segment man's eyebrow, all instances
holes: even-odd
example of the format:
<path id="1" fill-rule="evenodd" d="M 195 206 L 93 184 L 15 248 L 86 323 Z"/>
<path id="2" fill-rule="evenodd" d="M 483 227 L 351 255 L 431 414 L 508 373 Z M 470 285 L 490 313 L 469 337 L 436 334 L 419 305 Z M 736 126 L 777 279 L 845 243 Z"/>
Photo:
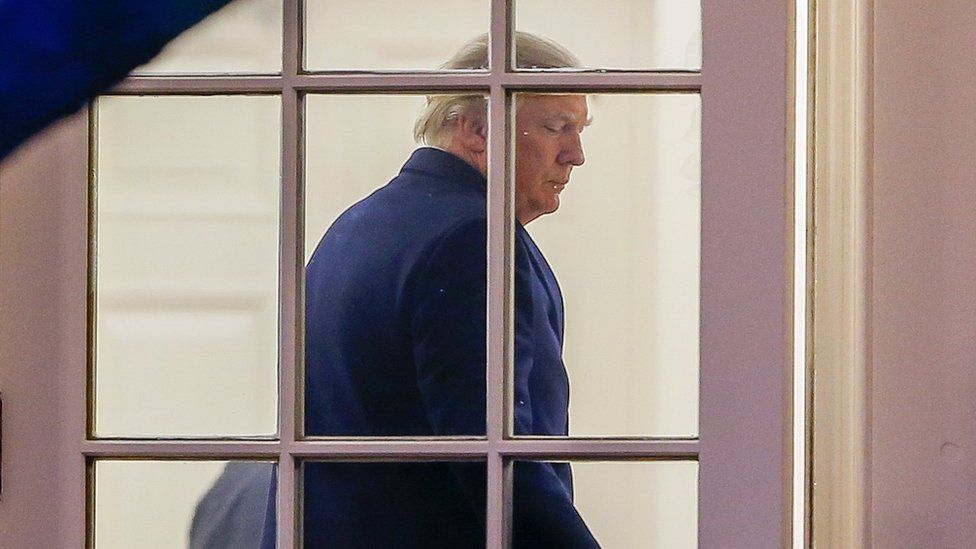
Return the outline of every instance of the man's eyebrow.
<path id="1" fill-rule="evenodd" d="M 571 122 L 575 122 L 578 118 L 576 116 L 569 114 L 562 113 L 556 115 L 551 118 L 553 119 L 557 119 L 561 121 Z M 582 126 L 586 127 L 591 125 L 593 121 L 593 116 L 591 115 L 583 122 Z"/>

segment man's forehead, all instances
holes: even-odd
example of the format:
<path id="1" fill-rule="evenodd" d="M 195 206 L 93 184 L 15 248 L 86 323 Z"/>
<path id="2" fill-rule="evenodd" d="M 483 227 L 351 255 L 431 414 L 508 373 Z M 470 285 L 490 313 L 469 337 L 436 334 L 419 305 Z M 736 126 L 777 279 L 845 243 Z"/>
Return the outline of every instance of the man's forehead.
<path id="1" fill-rule="evenodd" d="M 540 116 L 550 119 L 572 122 L 581 122 L 588 126 L 592 119 L 588 114 L 587 98 L 586 94 L 526 94 L 521 97 L 531 100 L 527 103 L 532 105 L 532 109 Z"/>

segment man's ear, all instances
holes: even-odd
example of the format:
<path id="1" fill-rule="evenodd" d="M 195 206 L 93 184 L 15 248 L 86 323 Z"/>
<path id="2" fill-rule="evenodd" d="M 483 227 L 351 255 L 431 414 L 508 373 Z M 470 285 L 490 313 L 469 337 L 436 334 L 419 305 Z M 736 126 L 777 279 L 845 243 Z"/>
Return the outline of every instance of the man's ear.
<path id="1" fill-rule="evenodd" d="M 459 140 L 461 145 L 468 151 L 475 153 L 484 153 L 487 148 L 487 124 L 483 118 L 473 117 L 463 114 L 458 117 L 456 136 Z"/>

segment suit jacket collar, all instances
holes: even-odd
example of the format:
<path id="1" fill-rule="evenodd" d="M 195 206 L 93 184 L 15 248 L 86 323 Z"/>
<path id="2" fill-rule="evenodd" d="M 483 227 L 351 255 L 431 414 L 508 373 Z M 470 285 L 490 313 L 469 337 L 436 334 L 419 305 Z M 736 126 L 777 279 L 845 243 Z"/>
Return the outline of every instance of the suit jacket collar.
<path id="1" fill-rule="evenodd" d="M 451 153 L 433 147 L 422 147 L 415 150 L 402 168 L 400 172 L 410 172 L 449 180 L 474 189 L 485 191 L 487 184 L 485 177 L 475 168 L 460 158 Z"/>

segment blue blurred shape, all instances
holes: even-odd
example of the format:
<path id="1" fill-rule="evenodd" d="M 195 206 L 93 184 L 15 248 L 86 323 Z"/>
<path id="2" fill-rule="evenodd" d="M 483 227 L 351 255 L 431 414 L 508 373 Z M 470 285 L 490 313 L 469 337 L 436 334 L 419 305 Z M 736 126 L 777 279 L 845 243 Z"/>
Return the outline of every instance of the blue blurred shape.
<path id="1" fill-rule="evenodd" d="M 75 112 L 95 96 L 124 78 L 132 69 L 149 61 L 170 41 L 182 32 L 226 4 L 227 0 L 0 0 L 0 159 L 31 135 L 60 117 Z"/>

